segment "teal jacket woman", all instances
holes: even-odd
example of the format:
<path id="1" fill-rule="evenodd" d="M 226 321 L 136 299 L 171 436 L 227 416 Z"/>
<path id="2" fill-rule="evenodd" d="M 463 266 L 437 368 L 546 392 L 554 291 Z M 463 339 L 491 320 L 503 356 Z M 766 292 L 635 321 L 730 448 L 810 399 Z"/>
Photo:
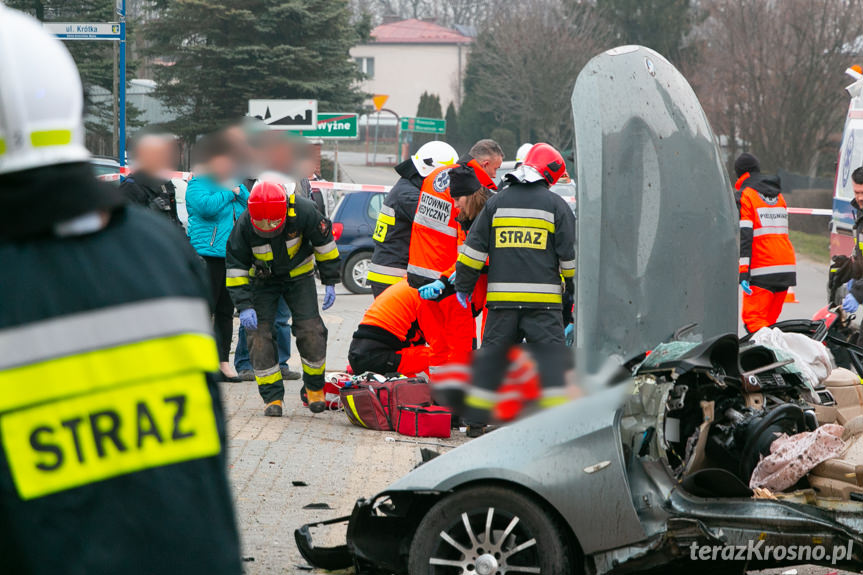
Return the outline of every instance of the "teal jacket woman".
<path id="1" fill-rule="evenodd" d="M 249 192 L 243 185 L 239 185 L 239 194 L 225 187 L 210 176 L 204 175 L 195 177 L 188 182 L 185 199 L 188 213 L 188 233 L 192 245 L 199 255 L 223 258 L 225 257 L 226 244 L 235 222 L 247 207 Z"/>

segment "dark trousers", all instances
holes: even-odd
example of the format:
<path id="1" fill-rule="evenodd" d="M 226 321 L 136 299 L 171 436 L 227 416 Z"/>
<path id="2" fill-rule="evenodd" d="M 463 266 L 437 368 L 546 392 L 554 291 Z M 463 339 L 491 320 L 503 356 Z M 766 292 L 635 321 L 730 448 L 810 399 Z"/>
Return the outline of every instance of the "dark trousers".
<path id="1" fill-rule="evenodd" d="M 233 327 L 233 320 L 234 306 L 226 286 L 226 269 L 225 258 L 203 256 L 208 271 L 211 290 L 214 334 L 220 362 L 227 362 L 229 358 Z"/>
<path id="2" fill-rule="evenodd" d="M 291 338 L 290 311 L 283 298 L 279 302 L 274 328 L 274 336 L 277 347 L 279 366 L 287 368 L 291 353 Z M 250 359 L 248 341 L 245 331 L 241 324 L 238 331 L 238 336 L 234 359 L 234 365 L 237 372 L 252 370 Z"/>
<path id="3" fill-rule="evenodd" d="M 292 315 L 292 329 L 302 361 L 304 386 L 311 392 L 323 389 L 326 363 L 327 330 L 319 313 L 316 286 L 314 276 L 309 275 L 301 278 L 288 280 L 276 278 L 255 281 L 253 285 L 253 306 L 258 316 L 258 329 L 246 332 L 249 340 L 251 362 L 255 373 L 259 391 L 266 404 L 284 398 L 284 387 L 278 362 L 276 347 L 273 342 L 273 325 L 278 310 L 279 299 L 283 297 Z"/>
<path id="4" fill-rule="evenodd" d="M 464 421 L 470 424 L 486 424 L 499 398 L 496 393 L 502 382 L 509 366 L 507 356 L 511 346 L 527 341 L 527 348 L 537 363 L 544 396 L 555 396 L 564 389 L 564 377 L 568 358 L 561 310 L 519 308 L 515 309 L 488 309 L 486 324 L 481 347 L 474 359 L 473 384 L 465 400 Z"/>
<path id="5" fill-rule="evenodd" d="M 371 281 L 368 281 L 372 291 L 373 298 L 376 298 L 390 286 L 388 284 L 384 284 Z"/>
<path id="6" fill-rule="evenodd" d="M 349 350 L 348 359 L 354 374 L 361 374 L 368 371 L 384 375 L 397 373 L 401 359 L 394 348 L 382 342 L 373 339 L 354 337 L 351 342 Z"/>

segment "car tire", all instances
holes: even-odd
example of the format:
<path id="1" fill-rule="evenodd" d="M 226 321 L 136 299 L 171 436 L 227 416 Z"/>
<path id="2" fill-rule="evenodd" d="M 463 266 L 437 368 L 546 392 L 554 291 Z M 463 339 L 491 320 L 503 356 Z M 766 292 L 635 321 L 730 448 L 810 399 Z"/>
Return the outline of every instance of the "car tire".
<path id="1" fill-rule="evenodd" d="M 478 486 L 465 489 L 445 497 L 430 509 L 417 528 L 409 552 L 409 574 L 414 575 L 456 575 L 464 573 L 475 573 L 479 575 L 517 573 L 565 574 L 581 572 L 579 566 L 574 564 L 567 543 L 553 517 L 533 500 L 518 491 L 498 486 Z"/>
<path id="2" fill-rule="evenodd" d="M 371 286 L 365 278 L 372 257 L 372 253 L 367 251 L 363 251 L 352 254 L 346 262 L 343 274 L 343 285 L 351 292 L 357 294 L 368 294 L 372 293 Z"/>

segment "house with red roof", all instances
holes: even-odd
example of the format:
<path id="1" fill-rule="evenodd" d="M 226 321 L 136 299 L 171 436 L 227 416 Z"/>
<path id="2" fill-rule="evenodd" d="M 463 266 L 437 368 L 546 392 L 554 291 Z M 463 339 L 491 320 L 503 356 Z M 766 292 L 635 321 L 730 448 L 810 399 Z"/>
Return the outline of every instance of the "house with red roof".
<path id="1" fill-rule="evenodd" d="M 420 97 L 424 91 L 439 95 L 444 113 L 450 102 L 455 102 L 456 108 L 460 105 L 463 93 L 462 84 L 469 49 L 474 39 L 457 31 L 425 20 L 410 19 L 384 23 L 371 30 L 371 42 L 351 48 L 351 55 L 368 78 L 363 82 L 362 89 L 370 94 L 389 94 L 385 107 L 393 110 L 401 116 L 415 116 Z"/>

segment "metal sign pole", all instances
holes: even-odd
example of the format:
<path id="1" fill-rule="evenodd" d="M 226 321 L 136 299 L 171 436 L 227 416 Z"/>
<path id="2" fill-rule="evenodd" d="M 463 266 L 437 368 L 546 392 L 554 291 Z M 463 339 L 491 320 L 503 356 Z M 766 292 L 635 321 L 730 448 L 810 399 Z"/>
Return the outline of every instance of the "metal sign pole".
<path id="1" fill-rule="evenodd" d="M 120 33 L 119 50 L 120 64 L 119 76 L 120 78 L 119 87 L 119 162 L 121 166 L 126 166 L 126 61 L 126 0 L 120 0 L 119 18 L 120 22 Z"/>
<path id="2" fill-rule="evenodd" d="M 339 182 L 339 141 L 335 139 L 334 160 L 334 164 L 333 177 L 334 181 Z"/>

